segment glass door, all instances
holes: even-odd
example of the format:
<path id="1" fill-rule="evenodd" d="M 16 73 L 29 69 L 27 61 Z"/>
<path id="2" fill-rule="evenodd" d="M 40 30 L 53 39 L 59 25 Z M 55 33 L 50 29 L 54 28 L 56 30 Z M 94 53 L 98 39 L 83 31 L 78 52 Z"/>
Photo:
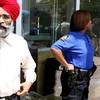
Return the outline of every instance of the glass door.
<path id="1" fill-rule="evenodd" d="M 50 47 L 52 43 L 58 39 L 57 36 L 57 32 L 56 30 L 58 25 L 62 22 L 62 18 L 65 18 L 66 22 L 69 23 L 70 17 L 72 13 L 75 9 L 76 2 L 75 1 L 77 0 L 23 0 L 22 5 L 22 33 L 25 38 L 29 41 L 30 41 L 35 45 L 39 47 Z"/>

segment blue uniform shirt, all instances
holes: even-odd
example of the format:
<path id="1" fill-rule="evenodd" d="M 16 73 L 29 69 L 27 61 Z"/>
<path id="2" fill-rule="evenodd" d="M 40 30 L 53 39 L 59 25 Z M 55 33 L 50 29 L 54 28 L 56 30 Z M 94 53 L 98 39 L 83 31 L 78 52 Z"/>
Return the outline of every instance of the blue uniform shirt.
<path id="1" fill-rule="evenodd" d="M 92 42 L 90 38 L 86 33 L 76 32 L 69 32 L 68 37 L 60 39 L 54 43 L 51 47 L 52 48 L 60 49 L 64 54 L 64 56 L 67 62 L 74 65 L 74 66 L 78 66 L 76 67 L 83 69 L 87 69 L 87 70 L 91 68 L 92 68 L 93 63 L 94 49 Z"/>

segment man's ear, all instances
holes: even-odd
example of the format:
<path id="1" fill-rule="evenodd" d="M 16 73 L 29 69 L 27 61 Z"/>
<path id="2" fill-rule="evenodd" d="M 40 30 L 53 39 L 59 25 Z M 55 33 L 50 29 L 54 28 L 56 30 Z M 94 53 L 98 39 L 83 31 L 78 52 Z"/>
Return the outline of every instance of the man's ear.
<path id="1" fill-rule="evenodd" d="M 92 25 L 92 21 L 91 20 L 87 23 L 86 27 L 87 29 L 91 29 Z"/>
<path id="2" fill-rule="evenodd" d="M 9 30 L 12 32 L 14 32 L 14 24 L 13 19 L 10 24 Z"/>
<path id="3" fill-rule="evenodd" d="M 14 23 L 12 19 L 11 24 L 11 26 L 14 26 Z"/>

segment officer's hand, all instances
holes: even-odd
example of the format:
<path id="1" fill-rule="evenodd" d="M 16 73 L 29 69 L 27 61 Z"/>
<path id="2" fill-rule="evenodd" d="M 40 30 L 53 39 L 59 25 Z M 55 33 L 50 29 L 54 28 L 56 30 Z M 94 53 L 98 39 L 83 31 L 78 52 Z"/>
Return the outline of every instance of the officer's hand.
<path id="1" fill-rule="evenodd" d="M 68 70 L 70 70 L 74 71 L 74 65 L 72 64 L 68 64 L 67 67 Z"/>
<path id="2" fill-rule="evenodd" d="M 27 95 L 28 92 L 32 84 L 33 83 L 27 81 L 21 84 L 21 88 L 17 93 L 18 96 L 23 96 Z"/>

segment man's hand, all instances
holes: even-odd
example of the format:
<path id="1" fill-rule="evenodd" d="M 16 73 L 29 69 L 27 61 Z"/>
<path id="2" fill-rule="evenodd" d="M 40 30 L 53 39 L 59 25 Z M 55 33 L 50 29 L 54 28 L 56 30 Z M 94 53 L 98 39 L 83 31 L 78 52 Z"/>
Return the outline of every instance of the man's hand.
<path id="1" fill-rule="evenodd" d="M 27 95 L 28 92 L 32 84 L 31 82 L 27 81 L 21 84 L 21 88 L 17 93 L 18 96 L 23 96 Z"/>

